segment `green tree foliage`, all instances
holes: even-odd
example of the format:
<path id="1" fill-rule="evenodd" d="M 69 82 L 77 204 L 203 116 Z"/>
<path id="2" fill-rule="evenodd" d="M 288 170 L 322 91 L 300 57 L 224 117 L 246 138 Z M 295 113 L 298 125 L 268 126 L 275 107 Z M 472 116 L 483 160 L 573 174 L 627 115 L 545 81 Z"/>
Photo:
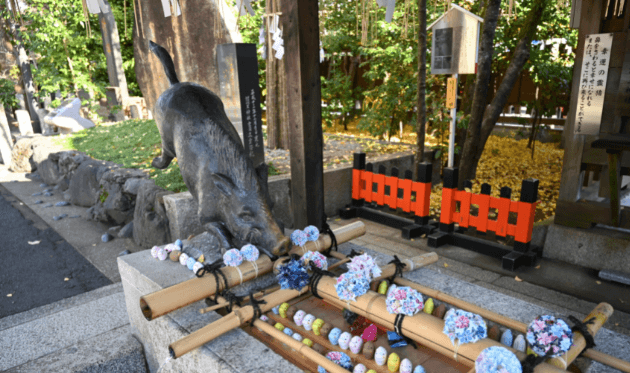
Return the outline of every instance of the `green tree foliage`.
<path id="1" fill-rule="evenodd" d="M 13 108 L 17 108 L 17 100 L 15 95 L 15 91 L 14 84 L 11 80 L 5 79 L 0 79 L 0 102 L 3 106 L 7 106 Z"/>
<path id="2" fill-rule="evenodd" d="M 88 15 L 92 35 L 88 35 L 88 26 L 82 10 L 82 0 L 25 0 L 26 8 L 22 10 L 22 23 L 20 33 L 25 49 L 35 56 L 36 66 L 33 66 L 33 79 L 38 88 L 40 96 L 59 90 L 65 94 L 81 89 L 90 90 L 102 95 L 108 83 L 106 60 L 103 49 L 101 33 L 97 15 Z M 125 16 L 125 0 L 110 0 L 117 23 L 122 50 L 123 66 L 127 80 L 130 95 L 141 95 L 135 76 L 134 66 L 132 33 L 134 17 L 133 10 L 128 8 Z M 11 16 L 6 9 L 2 15 L 5 19 Z M 125 17 L 127 25 L 127 32 L 125 32 Z"/>

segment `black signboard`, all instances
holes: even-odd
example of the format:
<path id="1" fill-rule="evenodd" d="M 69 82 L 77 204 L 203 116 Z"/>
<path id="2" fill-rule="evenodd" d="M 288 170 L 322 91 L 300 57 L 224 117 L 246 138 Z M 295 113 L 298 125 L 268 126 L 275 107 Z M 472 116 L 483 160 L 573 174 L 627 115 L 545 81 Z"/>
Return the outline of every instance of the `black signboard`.
<path id="1" fill-rule="evenodd" d="M 255 44 L 237 43 L 217 45 L 217 59 L 220 89 L 220 96 L 224 104 L 226 113 L 241 137 L 245 150 L 249 155 L 255 167 L 264 162 L 264 147 L 262 129 L 262 118 L 261 95 L 259 85 L 258 64 Z"/>

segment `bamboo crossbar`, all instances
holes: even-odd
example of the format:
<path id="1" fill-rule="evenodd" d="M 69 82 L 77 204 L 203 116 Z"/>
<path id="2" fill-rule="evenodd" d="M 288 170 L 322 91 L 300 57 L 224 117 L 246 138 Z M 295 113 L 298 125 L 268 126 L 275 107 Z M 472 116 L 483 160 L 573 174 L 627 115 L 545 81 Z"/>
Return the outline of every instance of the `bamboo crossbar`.
<path id="1" fill-rule="evenodd" d="M 141 312 L 149 322 L 168 313 L 213 295 L 223 290 L 224 286 L 223 281 L 219 281 L 219 289 L 213 274 L 206 274 L 202 277 L 189 280 L 141 297 L 140 302 Z M 221 269 L 227 278 L 229 287 L 235 286 L 272 271 L 273 264 L 269 257 L 262 255 L 256 262 L 256 267 L 250 262 L 245 262 L 238 267 L 228 267 Z M 337 229 L 333 231 L 339 244 L 364 235 L 366 230 L 365 225 L 361 222 L 356 222 Z M 301 247 L 295 247 L 289 252 L 300 255 L 309 251 L 323 251 L 331 247 L 331 239 L 329 235 L 323 233 L 317 241 L 311 241 L 304 245 L 305 250 Z"/>
<path id="2" fill-rule="evenodd" d="M 484 318 L 524 334 L 527 332 L 527 325 L 518 321 L 511 319 L 444 293 L 413 282 L 402 278 L 398 278 L 393 281 L 398 285 L 411 287 L 427 296 L 473 313 L 478 314 Z M 584 352 L 583 356 L 594 360 L 625 372 L 630 373 L 630 363 L 595 350 L 589 349 Z M 589 331 L 593 336 L 598 331 L 606 320 L 612 315 L 613 311 L 612 307 L 605 303 L 601 303 L 595 309 L 585 320 L 600 313 L 596 325 L 589 325 Z M 567 365 L 570 365 L 580 352 L 585 346 L 585 342 L 583 337 L 578 331 L 574 336 L 574 345 L 568 353 Z M 558 359 L 551 359 L 547 362 L 563 369 L 564 364 Z"/>
<path id="3" fill-rule="evenodd" d="M 174 359 L 178 358 L 192 350 L 242 325 L 250 320 L 254 315 L 254 311 L 253 306 L 249 305 L 234 310 L 229 314 L 218 320 L 200 329 L 173 343 L 169 347 L 170 356 Z M 279 290 L 262 298 L 267 302 L 259 307 L 265 313 L 274 307 L 306 293 L 310 289 L 306 286 L 300 290 L 289 290 L 291 289 Z M 405 268 L 407 271 L 434 263 L 439 259 L 436 253 L 430 253 L 405 260 L 408 264 Z M 382 272 L 384 276 L 392 276 L 396 270 L 395 264 L 390 264 L 382 268 Z M 326 282 L 332 281 L 334 292 L 334 285 L 336 282 L 336 278 L 330 277 L 324 277 L 320 280 L 320 284 L 326 280 Z M 322 285 L 317 286 L 318 292 Z"/>

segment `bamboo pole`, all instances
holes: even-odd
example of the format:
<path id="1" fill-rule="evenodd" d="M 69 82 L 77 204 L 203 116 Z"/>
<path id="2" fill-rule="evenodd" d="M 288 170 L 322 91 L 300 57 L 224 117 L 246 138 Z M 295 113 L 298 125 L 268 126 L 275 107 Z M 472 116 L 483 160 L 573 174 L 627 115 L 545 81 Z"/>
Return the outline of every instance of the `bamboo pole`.
<path id="1" fill-rule="evenodd" d="M 444 321 L 433 316 L 420 312 L 412 317 L 405 317 L 402 323 L 402 328 L 404 335 L 430 348 L 447 356 L 453 356 L 458 361 L 472 368 L 477 357 L 486 348 L 492 346 L 502 346 L 497 342 L 488 338 L 472 343 L 460 345 L 457 349 L 457 354 L 454 353 L 455 348 L 448 337 L 443 333 Z M 335 280 L 330 278 L 321 278 L 317 290 L 319 295 L 332 304 L 338 307 L 343 307 L 367 318 L 374 322 L 387 328 L 393 328 L 396 315 L 388 313 L 385 301 L 386 297 L 375 292 L 371 291 L 357 298 L 355 302 L 348 302 L 338 299 L 335 288 Z M 540 373 L 565 372 L 550 364 L 544 363 L 536 367 L 535 372 Z M 525 353 L 506 347 L 516 354 L 521 361 L 526 357 Z"/>
<path id="2" fill-rule="evenodd" d="M 216 288 L 216 280 L 212 274 L 206 274 L 202 277 L 189 280 L 141 297 L 140 302 L 140 307 L 143 314 L 148 321 L 153 320 L 168 313 L 213 295 L 223 290 L 224 286 L 223 281 L 219 281 L 219 289 Z M 228 279 L 228 287 L 235 286 L 272 271 L 273 264 L 267 256 L 263 255 L 256 262 L 257 270 L 251 262 L 245 262 L 238 267 L 228 267 L 220 269 Z M 339 228 L 333 231 L 339 243 L 346 242 L 365 234 L 365 225 L 360 221 Z M 331 244 L 330 235 L 322 234 L 317 241 L 308 242 L 305 246 L 309 251 L 322 251 L 328 249 Z M 290 253 L 303 251 L 301 247 L 294 247 Z"/>
<path id="3" fill-rule="evenodd" d="M 246 306 L 241 308 L 233 310 L 233 312 L 214 322 L 169 345 L 169 350 L 170 356 L 174 359 L 178 358 L 190 351 L 242 325 L 250 320 L 254 314 L 253 306 Z M 300 290 L 293 290 L 287 289 L 277 291 L 263 298 L 266 303 L 260 306 L 262 312 L 266 312 L 270 310 L 274 307 L 306 293 L 310 288 L 306 286 Z M 422 267 L 436 262 L 438 258 L 437 254 L 433 253 L 429 253 L 406 260 L 408 264 L 404 270 L 410 270 Z M 396 267 L 392 263 L 382 268 L 383 274 L 391 276 L 395 273 Z M 323 277 L 319 282 L 332 282 L 333 292 L 336 278 L 330 277 Z M 318 292 L 322 285 L 317 285 Z"/>
<path id="4" fill-rule="evenodd" d="M 436 299 L 462 309 L 478 314 L 484 318 L 512 329 L 525 334 L 527 331 L 527 325 L 472 304 L 436 290 L 412 282 L 402 278 L 397 278 L 394 282 L 399 285 L 412 287 L 428 297 Z M 630 363 L 599 351 L 591 349 L 584 351 L 583 356 L 627 373 L 630 373 Z M 612 313 L 612 308 L 608 309 L 607 306 L 605 311 L 609 318 Z M 577 332 L 575 337 L 583 340 L 583 336 Z M 562 362 L 556 362 L 562 366 Z"/>

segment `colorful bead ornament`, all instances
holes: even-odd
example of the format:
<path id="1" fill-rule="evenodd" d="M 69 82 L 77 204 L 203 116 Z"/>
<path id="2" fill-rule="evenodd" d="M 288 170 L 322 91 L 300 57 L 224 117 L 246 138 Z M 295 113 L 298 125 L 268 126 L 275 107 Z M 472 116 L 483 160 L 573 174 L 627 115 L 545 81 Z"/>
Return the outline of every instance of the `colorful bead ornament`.
<path id="1" fill-rule="evenodd" d="M 278 273 L 276 277 L 282 289 L 290 289 L 299 290 L 308 284 L 310 279 L 307 271 L 303 264 L 298 260 L 291 258 L 289 262 L 278 267 Z"/>
<path id="2" fill-rule="evenodd" d="M 388 312 L 392 314 L 403 314 L 407 316 L 412 316 L 414 315 L 424 308 L 424 305 L 421 293 L 409 287 L 398 287 L 393 284 L 388 291 L 386 302 Z"/>
<path id="3" fill-rule="evenodd" d="M 526 350 L 526 344 L 524 336 L 521 334 L 519 334 L 514 341 L 513 346 L 514 349 L 518 351 L 525 352 Z"/>
<path id="4" fill-rule="evenodd" d="M 345 332 L 341 334 L 338 341 L 339 347 L 340 347 L 345 350 L 346 350 L 349 348 L 349 344 L 352 337 L 352 336 L 349 332 Z"/>
<path id="5" fill-rule="evenodd" d="M 504 345 L 508 347 L 512 347 L 513 341 L 513 337 L 512 333 L 510 329 L 507 329 L 502 335 L 500 339 L 500 342 Z"/>
<path id="6" fill-rule="evenodd" d="M 174 244 L 177 245 L 180 249 L 183 248 L 183 244 L 181 240 L 182 239 L 177 239 Z"/>
<path id="7" fill-rule="evenodd" d="M 320 319 L 316 319 L 313 323 L 312 325 L 312 329 L 315 334 L 317 335 L 321 335 L 321 329 L 324 324 L 325 324 L 324 320 Z"/>
<path id="8" fill-rule="evenodd" d="M 371 256 L 367 254 L 362 254 L 352 258 L 350 263 L 346 264 L 348 268 L 349 272 L 360 272 L 362 273 L 371 280 L 372 278 L 376 278 L 380 276 L 382 272 L 379 267 Z"/>
<path id="9" fill-rule="evenodd" d="M 459 309 L 451 309 L 446 314 L 444 319 L 445 323 L 443 331 L 455 346 L 455 339 L 458 339 L 458 344 L 473 343 L 479 340 L 487 337 L 487 327 L 485 322 L 479 315 Z"/>
<path id="10" fill-rule="evenodd" d="M 354 367 L 353 373 L 366 373 L 367 369 L 365 365 L 361 364 L 359 364 Z"/>
<path id="11" fill-rule="evenodd" d="M 302 342 L 303 341 L 303 337 L 298 333 L 294 333 L 292 336 L 293 339 L 299 342 Z"/>
<path id="12" fill-rule="evenodd" d="M 226 266 L 236 267 L 242 264 L 243 258 L 241 255 L 240 251 L 234 248 L 227 251 L 226 252 L 223 256 L 223 260 Z"/>
<path id="13" fill-rule="evenodd" d="M 265 322 L 268 322 L 269 318 L 265 315 L 261 315 L 260 317 L 260 321 L 261 320 Z"/>
<path id="14" fill-rule="evenodd" d="M 553 316 L 549 315 L 544 315 L 537 318 L 529 324 L 526 335 L 526 339 L 530 348 L 539 356 L 544 355 L 551 351 L 550 357 L 558 357 L 566 353 L 570 348 L 573 342 L 573 333 L 567 324 L 561 319 L 557 319 Z"/>
<path id="15" fill-rule="evenodd" d="M 431 315 L 434 309 L 434 302 L 432 298 L 428 298 L 424 304 L 423 312 L 427 313 L 427 314 Z"/>
<path id="16" fill-rule="evenodd" d="M 413 367 L 413 366 L 410 360 L 406 358 L 402 360 L 400 364 L 400 373 L 412 373 Z"/>
<path id="17" fill-rule="evenodd" d="M 310 314 L 309 314 L 304 317 L 302 324 L 305 330 L 309 331 L 312 329 L 312 325 L 316 318 L 314 315 Z"/>
<path id="18" fill-rule="evenodd" d="M 277 315 L 279 315 L 279 307 L 281 306 L 278 306 L 280 305 L 276 306 L 272 308 L 272 312 Z"/>
<path id="19" fill-rule="evenodd" d="M 342 331 L 338 328 L 333 328 L 335 329 L 331 330 L 328 336 L 328 338 L 332 345 L 337 345 L 339 340 L 339 338 L 342 333 Z"/>
<path id="20" fill-rule="evenodd" d="M 189 257 L 186 253 L 182 253 L 179 258 L 179 261 L 181 265 L 187 265 L 187 261 Z"/>
<path id="21" fill-rule="evenodd" d="M 376 349 L 374 356 L 374 359 L 377 365 L 382 366 L 386 364 L 387 360 L 387 351 L 384 347 L 380 346 Z"/>
<path id="22" fill-rule="evenodd" d="M 192 271 L 193 269 L 194 264 L 197 262 L 194 258 L 190 257 L 189 257 L 186 262 L 186 265 L 188 269 Z"/>
<path id="23" fill-rule="evenodd" d="M 365 329 L 361 335 L 364 342 L 373 341 L 375 341 L 377 337 L 377 333 L 378 329 L 374 324 L 372 324 Z"/>
<path id="24" fill-rule="evenodd" d="M 317 267 L 323 270 L 328 270 L 328 265 L 327 260 L 325 256 L 319 252 L 315 251 L 309 251 L 303 255 L 300 261 L 308 268 L 310 263 L 313 263 Z"/>
<path id="25" fill-rule="evenodd" d="M 387 366 L 389 371 L 393 373 L 398 371 L 401 363 L 401 360 L 398 354 L 394 353 L 391 353 L 388 358 L 387 361 Z"/>
<path id="26" fill-rule="evenodd" d="M 422 365 L 418 365 L 418 367 L 417 365 L 413 371 L 413 373 L 426 373 L 426 371 Z"/>
<path id="27" fill-rule="evenodd" d="M 286 335 L 291 336 L 295 333 L 289 328 L 285 328 L 283 331 Z"/>
<path id="28" fill-rule="evenodd" d="M 306 338 L 302 340 L 302 343 L 310 347 L 313 347 L 313 343 L 311 339 Z"/>
<path id="29" fill-rule="evenodd" d="M 369 290 L 370 280 L 363 272 L 347 272 L 338 277 L 335 287 L 338 296 L 340 300 L 352 301 L 356 301 L 356 297 L 363 295 Z"/>
<path id="30" fill-rule="evenodd" d="M 497 346 L 492 346 L 483 350 L 477 358 L 475 362 L 475 369 L 477 373 L 522 373 L 522 367 L 520 362 L 514 353 L 503 347 Z"/>
<path id="31" fill-rule="evenodd" d="M 164 249 L 167 253 L 169 253 L 173 251 L 180 250 L 179 246 L 178 246 L 174 244 L 169 244 L 165 246 Z"/>
<path id="32" fill-rule="evenodd" d="M 279 308 L 279 315 L 283 318 L 287 318 L 287 314 L 286 313 L 288 309 L 290 306 L 290 304 L 285 302 L 286 303 L 282 303 Z"/>
<path id="33" fill-rule="evenodd" d="M 167 259 L 168 254 L 164 249 L 160 248 L 157 253 L 157 255 L 158 259 L 162 261 Z"/>
<path id="34" fill-rule="evenodd" d="M 243 259 L 248 261 L 251 262 L 258 260 L 260 254 L 259 251 L 256 246 L 255 246 L 251 244 L 246 244 L 248 245 L 245 245 L 241 248 L 240 253 Z"/>
<path id="35" fill-rule="evenodd" d="M 282 331 L 286 328 L 280 323 L 277 323 L 273 326 L 278 330 Z"/>
<path id="36" fill-rule="evenodd" d="M 153 246 L 153 248 L 151 250 L 151 254 L 153 258 L 157 259 L 158 255 L 158 250 L 161 249 L 157 246 Z"/>
<path id="37" fill-rule="evenodd" d="M 201 263 L 197 261 L 193 266 L 192 272 L 196 274 L 200 269 L 204 267 L 205 266 Z"/>
<path id="38" fill-rule="evenodd" d="M 306 315 L 305 311 L 301 310 L 298 310 L 295 314 L 293 318 L 294 321 L 296 325 L 301 326 L 305 316 L 307 316 Z"/>
<path id="39" fill-rule="evenodd" d="M 312 225 L 305 227 L 303 231 L 306 235 L 308 241 L 316 241 L 319 237 L 319 232 L 318 228 Z"/>
<path id="40" fill-rule="evenodd" d="M 352 353 L 357 354 L 359 354 L 361 350 L 363 343 L 363 339 L 359 336 L 353 336 L 349 343 L 349 347 Z"/>
<path id="41" fill-rule="evenodd" d="M 304 246 L 308 240 L 308 238 L 307 234 L 303 231 L 299 230 L 294 230 L 296 231 L 293 231 L 290 237 L 294 246 Z"/>

